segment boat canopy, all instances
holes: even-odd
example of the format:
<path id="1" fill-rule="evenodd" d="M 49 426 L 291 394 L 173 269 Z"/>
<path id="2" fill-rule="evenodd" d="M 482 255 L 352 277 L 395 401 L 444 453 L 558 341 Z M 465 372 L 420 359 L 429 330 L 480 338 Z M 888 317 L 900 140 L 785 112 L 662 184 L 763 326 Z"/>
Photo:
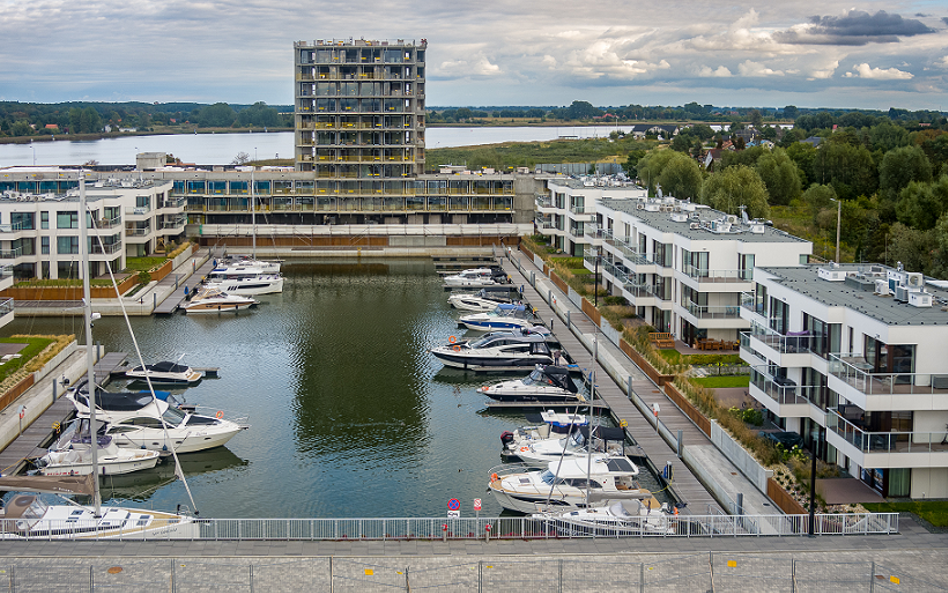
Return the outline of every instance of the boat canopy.
<path id="1" fill-rule="evenodd" d="M 153 371 L 171 373 L 182 373 L 188 371 L 189 367 L 169 361 L 162 361 L 151 365 L 146 365 L 149 370 Z M 132 370 L 141 371 L 143 367 L 139 366 Z"/>
<path id="2" fill-rule="evenodd" d="M 567 390 L 572 393 L 578 393 L 578 389 L 574 381 L 570 378 L 568 369 L 562 366 L 546 365 L 548 366 L 537 365 L 530 378 L 534 384 L 539 383 L 545 383 Z"/>
<path id="3" fill-rule="evenodd" d="M 101 410 L 118 412 L 139 410 L 152 402 L 152 395 L 149 391 L 129 392 L 108 392 L 97 385 L 95 393 L 96 403 Z M 77 386 L 76 398 L 88 407 L 88 390 L 85 382 Z M 167 401 L 171 392 L 155 390 L 156 399 Z"/>
<path id="4" fill-rule="evenodd" d="M 626 436 L 623 428 L 615 427 L 594 426 L 592 429 L 595 437 L 605 441 L 624 441 Z M 581 426 L 580 430 L 584 437 L 589 438 L 590 426 Z"/>

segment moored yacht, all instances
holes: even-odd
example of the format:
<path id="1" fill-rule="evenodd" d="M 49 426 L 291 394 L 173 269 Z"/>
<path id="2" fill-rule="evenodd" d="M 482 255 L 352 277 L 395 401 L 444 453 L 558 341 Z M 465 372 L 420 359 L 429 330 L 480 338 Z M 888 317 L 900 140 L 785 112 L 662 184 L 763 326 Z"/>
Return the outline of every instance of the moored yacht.
<path id="1" fill-rule="evenodd" d="M 153 385 L 174 386 L 184 387 L 194 385 L 201 381 L 204 375 L 188 366 L 169 361 L 162 361 L 157 363 L 143 366 L 139 365 L 125 372 L 126 378 L 142 381 L 150 380 Z"/>
<path id="2" fill-rule="evenodd" d="M 600 505 L 575 510 L 555 511 L 533 514 L 532 518 L 543 521 L 558 533 L 567 536 L 602 536 L 663 535 L 676 533 L 676 522 L 667 505 L 652 497 L 642 499 L 608 500 Z"/>
<path id="3" fill-rule="evenodd" d="M 180 306 L 186 314 L 198 314 L 229 312 L 235 312 L 255 306 L 260 303 L 253 298 L 236 295 L 231 295 L 214 287 L 204 287 L 188 302 Z"/>
<path id="4" fill-rule="evenodd" d="M 586 403 L 586 399 L 580 392 L 567 367 L 551 365 L 537 365 L 528 377 L 520 379 L 505 381 L 490 385 L 480 387 L 476 391 L 498 401 L 572 402 L 581 403 Z"/>
<path id="5" fill-rule="evenodd" d="M 238 272 L 250 269 L 258 269 L 261 273 L 276 274 L 281 271 L 281 261 L 263 261 L 250 256 L 240 255 L 242 256 L 227 256 L 217 261 L 212 273 L 217 272 Z"/>
<path id="6" fill-rule="evenodd" d="M 204 287 L 219 290 L 228 294 L 246 296 L 279 293 L 283 291 L 284 277 L 278 273 L 265 272 L 257 268 L 248 268 L 238 271 L 224 271 L 214 270 L 204 279 Z"/>
<path id="7" fill-rule="evenodd" d="M 621 456 L 625 454 L 624 447 L 625 435 L 623 429 L 600 426 L 592 427 L 592 438 L 589 426 L 578 426 L 567 435 L 559 435 L 544 439 L 524 439 L 517 441 L 503 442 L 502 457 L 507 461 L 519 460 L 527 466 L 545 468 L 550 462 L 562 459 L 585 457 L 591 453 L 597 455 Z"/>
<path id="8" fill-rule="evenodd" d="M 510 297 L 513 287 L 506 285 L 499 285 L 497 286 L 488 286 L 481 288 L 477 293 L 460 293 L 452 294 L 448 299 L 449 305 L 457 309 L 478 312 L 487 312 L 495 309 L 498 304 L 513 302 Z"/>
<path id="9" fill-rule="evenodd" d="M 505 371 L 534 367 L 538 364 L 551 364 L 553 360 L 553 353 L 547 341 L 548 332 L 538 331 L 535 327 L 528 330 L 492 333 L 472 342 L 460 342 L 430 349 L 430 352 L 447 366 L 468 370 Z"/>
<path id="10" fill-rule="evenodd" d="M 550 462 L 546 470 L 538 471 L 523 464 L 502 465 L 492 469 L 488 489 L 502 507 L 509 510 L 530 514 L 556 508 L 573 509 L 585 507 L 589 503 L 608 499 L 641 498 L 650 497 L 651 493 L 640 488 L 636 480 L 640 469 L 626 456 L 592 455 Z"/>
<path id="11" fill-rule="evenodd" d="M 53 447 L 45 455 L 33 461 L 40 473 L 46 476 L 66 476 L 91 474 L 93 470 L 92 451 L 93 446 L 97 448 L 98 475 L 119 475 L 152 468 L 157 464 L 160 458 L 159 452 L 148 450 L 121 448 L 109 437 L 105 435 L 105 426 L 100 426 L 94 445 L 88 431 L 88 421 L 84 424 L 86 431 L 81 430 L 82 424 L 80 420 L 73 420 L 67 426 L 63 434 Z"/>
<path id="12" fill-rule="evenodd" d="M 172 447 L 176 453 L 199 451 L 223 445 L 239 432 L 250 426 L 223 419 L 223 412 L 218 412 L 214 417 L 197 414 L 174 406 L 163 400 L 152 398 L 149 392 L 108 392 L 96 387 L 96 414 L 99 419 L 109 424 L 104 435 L 111 437 L 119 447 L 151 449 L 170 454 Z M 65 396 L 72 401 L 80 418 L 89 418 L 87 382 L 82 382 Z"/>
<path id="13" fill-rule="evenodd" d="M 524 304 L 499 304 L 491 311 L 465 315 L 460 318 L 459 323 L 472 330 L 481 331 L 486 331 L 520 329 L 527 329 L 533 327 L 536 321 L 536 317 L 532 309 Z"/>
<path id="14" fill-rule="evenodd" d="M 496 266 L 492 268 L 473 268 L 464 270 L 456 274 L 443 277 L 445 285 L 449 287 L 469 287 L 467 288 L 490 286 L 507 282 L 507 275 L 503 270 Z"/>

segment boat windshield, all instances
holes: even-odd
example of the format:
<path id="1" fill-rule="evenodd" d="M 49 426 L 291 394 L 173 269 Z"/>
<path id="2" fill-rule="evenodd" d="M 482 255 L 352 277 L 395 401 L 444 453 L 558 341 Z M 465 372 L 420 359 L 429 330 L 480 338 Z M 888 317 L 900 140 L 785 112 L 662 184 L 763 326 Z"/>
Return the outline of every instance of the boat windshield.
<path id="1" fill-rule="evenodd" d="M 561 483 L 563 480 L 557 480 L 553 472 L 548 469 L 543 471 L 540 475 L 541 480 L 548 485 L 553 485 L 555 481 L 556 483 Z"/>
<path id="2" fill-rule="evenodd" d="M 544 382 L 544 374 L 540 369 L 535 369 L 527 378 L 523 380 L 523 385 L 531 385 Z"/>
<path id="3" fill-rule="evenodd" d="M 470 343 L 470 348 L 480 348 L 497 337 L 493 335 L 487 335 L 475 341 Z"/>
<path id="4" fill-rule="evenodd" d="M 175 427 L 179 426 L 186 416 L 186 414 L 177 408 L 169 406 L 167 410 L 162 415 L 163 420 L 168 424 Z"/>

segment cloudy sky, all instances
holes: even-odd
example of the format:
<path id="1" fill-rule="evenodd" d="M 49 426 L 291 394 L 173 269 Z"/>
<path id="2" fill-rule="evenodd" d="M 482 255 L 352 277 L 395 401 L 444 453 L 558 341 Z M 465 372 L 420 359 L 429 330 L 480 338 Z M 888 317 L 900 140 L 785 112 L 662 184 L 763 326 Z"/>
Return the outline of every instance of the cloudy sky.
<path id="1" fill-rule="evenodd" d="M 428 39 L 428 106 L 565 105 L 580 99 L 599 105 L 654 104 L 679 105 L 692 101 L 721 106 L 771 106 L 948 109 L 948 0 L 900 0 L 852 2 L 797 0 L 769 2 L 686 0 L 605 0 L 593 3 L 558 0 L 532 1 L 397 0 L 299 1 L 253 0 L 0 0 L 0 100 L 51 102 L 75 100 L 114 101 L 178 101 L 292 104 L 293 41 L 335 38 Z"/>

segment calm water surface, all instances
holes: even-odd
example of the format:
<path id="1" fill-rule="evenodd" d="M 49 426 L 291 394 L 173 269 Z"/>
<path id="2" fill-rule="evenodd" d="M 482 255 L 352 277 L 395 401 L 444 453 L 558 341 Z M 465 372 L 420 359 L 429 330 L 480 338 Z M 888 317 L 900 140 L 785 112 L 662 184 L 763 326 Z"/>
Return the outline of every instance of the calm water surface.
<path id="1" fill-rule="evenodd" d="M 425 350 L 461 333 L 430 260 L 292 261 L 283 265 L 287 279 L 283 294 L 263 296 L 258 309 L 238 315 L 131 318 L 135 333 L 147 363 L 171 358 L 199 367 L 220 367 L 220 375 L 183 392 L 183 397 L 213 414 L 220 409 L 230 418 L 246 416 L 252 428 L 235 436 L 226 447 L 180 457 L 202 517 L 373 517 L 444 516 L 448 499 L 459 498 L 464 516 L 473 516 L 473 499 L 483 498 L 483 514 L 494 516 L 502 510 L 486 492 L 489 469 L 500 463 L 500 433 L 524 423 L 523 415 L 512 413 L 481 413 L 486 399 L 474 390 L 491 378 L 446 369 Z M 182 483 L 173 480 L 173 466 L 164 463 L 154 470 L 109 479 L 104 495 L 165 511 L 187 501 Z M 19 333 L 76 333 L 84 344 L 81 318 L 17 319 L 3 330 L 4 336 Z M 110 351 L 135 352 L 122 318 L 107 317 L 95 322 L 94 339 Z"/>

